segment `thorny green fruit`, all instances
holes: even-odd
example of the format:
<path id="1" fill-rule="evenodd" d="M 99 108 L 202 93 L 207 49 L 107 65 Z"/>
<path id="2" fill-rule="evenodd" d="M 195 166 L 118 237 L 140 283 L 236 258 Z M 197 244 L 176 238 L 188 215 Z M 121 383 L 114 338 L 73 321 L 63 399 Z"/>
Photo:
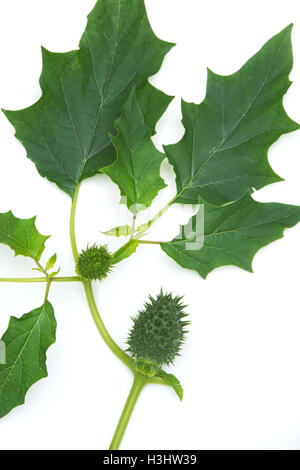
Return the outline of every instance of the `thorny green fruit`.
<path id="1" fill-rule="evenodd" d="M 87 280 L 97 280 L 102 281 L 111 271 L 114 264 L 112 256 L 105 245 L 101 246 L 94 245 L 91 247 L 89 247 L 80 254 L 78 260 L 76 268 L 78 275 Z"/>
<path id="2" fill-rule="evenodd" d="M 165 295 L 162 290 L 155 300 L 149 295 L 149 302 L 145 303 L 144 309 L 139 312 L 137 316 L 133 318 L 134 325 L 129 334 L 127 342 L 129 346 L 128 350 L 136 361 L 136 367 L 138 371 L 148 376 L 154 376 L 162 366 L 171 364 L 179 354 L 187 332 L 185 328 L 190 322 L 184 320 L 187 315 L 184 311 L 186 306 L 181 303 L 182 297 L 177 296 L 173 297 L 171 293 Z"/>

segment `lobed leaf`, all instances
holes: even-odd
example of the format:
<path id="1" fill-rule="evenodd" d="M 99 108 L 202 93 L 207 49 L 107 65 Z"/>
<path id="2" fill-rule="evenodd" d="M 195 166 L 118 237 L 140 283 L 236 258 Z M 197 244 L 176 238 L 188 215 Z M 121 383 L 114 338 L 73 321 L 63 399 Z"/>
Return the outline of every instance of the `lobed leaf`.
<path id="1" fill-rule="evenodd" d="M 186 133 L 178 144 L 165 146 L 166 155 L 176 172 L 177 195 L 174 201 L 189 204 L 198 203 L 200 198 L 212 204 L 219 205 L 239 199 L 249 189 L 254 188 L 258 189 L 264 186 L 282 180 L 270 167 L 267 156 L 269 147 L 283 134 L 299 129 L 300 127 L 287 116 L 283 106 L 283 97 L 290 85 L 289 76 L 293 63 L 290 25 L 271 40 L 235 74 L 228 76 L 221 76 L 208 71 L 207 93 L 202 105 L 182 102 L 183 123 Z"/>
<path id="2" fill-rule="evenodd" d="M 45 247 L 45 241 L 50 237 L 41 235 L 36 228 L 35 223 L 36 217 L 29 219 L 21 219 L 14 216 L 11 211 L 4 213 L 0 213 L 0 243 L 6 244 L 14 251 L 16 256 L 21 255 L 32 258 L 38 262 Z"/>
<path id="3" fill-rule="evenodd" d="M 156 109 L 156 114 L 152 121 L 152 129 L 146 124 L 146 117 L 142 108 L 139 103 L 138 97 L 134 88 L 127 101 L 123 107 L 121 117 L 116 121 L 115 126 L 118 131 L 117 136 L 110 136 L 117 153 L 117 160 L 110 166 L 102 170 L 106 174 L 119 186 L 122 197 L 121 202 L 125 198 L 128 209 L 135 214 L 139 211 L 149 207 L 159 191 L 166 186 L 163 180 L 160 176 L 160 167 L 165 156 L 156 149 L 151 139 L 157 120 L 161 117 L 165 110 L 165 103 L 161 102 L 160 110 Z M 168 97 L 168 104 L 172 98 Z M 151 104 L 151 100 L 146 101 Z"/>
<path id="4" fill-rule="evenodd" d="M 276 203 L 261 203 L 253 200 L 249 193 L 239 200 L 222 207 L 213 206 L 207 203 L 204 204 L 205 220 L 203 238 L 199 226 L 199 222 L 195 215 L 187 226 L 181 227 L 180 235 L 171 242 L 161 244 L 161 248 L 182 267 L 196 271 L 204 278 L 214 269 L 221 266 L 235 265 L 252 273 L 252 260 L 259 249 L 282 237 L 285 228 L 292 227 L 300 221 L 300 207 Z"/>
<path id="5" fill-rule="evenodd" d="M 143 119 L 151 131 L 151 135 L 153 135 L 157 132 L 155 130 L 157 123 L 162 116 L 163 115 L 174 98 L 157 89 L 148 82 L 147 82 L 142 86 L 135 89 L 135 93 L 141 113 L 143 114 Z"/>
<path id="6" fill-rule="evenodd" d="M 47 301 L 43 306 L 28 313 L 19 318 L 11 317 L 8 328 L 2 339 L 6 347 L 6 364 L 0 364 L 0 418 L 4 416 L 17 406 L 23 404 L 28 390 L 35 382 L 47 376 L 46 357 L 46 350 L 55 342 L 56 328 L 56 322 L 52 305 Z"/>
<path id="7" fill-rule="evenodd" d="M 121 107 L 127 99 L 133 86 L 142 86 L 148 78 L 159 70 L 165 55 L 174 45 L 160 40 L 154 35 L 148 20 L 143 0 L 98 0 L 88 19 L 87 27 L 82 37 L 79 50 L 63 53 L 53 53 L 43 49 L 43 69 L 40 81 L 42 96 L 38 102 L 29 108 L 18 111 L 3 111 L 15 129 L 17 137 L 26 148 L 28 156 L 35 164 L 40 174 L 56 184 L 72 198 L 79 181 L 94 175 L 101 169 L 113 163 L 116 157 L 115 151 L 108 134 L 114 132 L 114 122 L 120 115 Z M 145 114 L 154 115 L 155 109 L 149 109 Z M 147 101 L 143 103 L 147 109 Z"/>

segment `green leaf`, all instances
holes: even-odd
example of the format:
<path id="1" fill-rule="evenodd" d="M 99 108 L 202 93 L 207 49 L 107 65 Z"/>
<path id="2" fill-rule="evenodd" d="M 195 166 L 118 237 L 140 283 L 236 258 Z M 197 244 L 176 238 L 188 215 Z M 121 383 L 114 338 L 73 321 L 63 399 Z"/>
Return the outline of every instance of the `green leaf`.
<path id="1" fill-rule="evenodd" d="M 35 225 L 36 217 L 29 219 L 20 219 L 14 216 L 10 210 L 9 212 L 0 214 L 0 243 L 6 244 L 14 251 L 16 256 L 21 255 L 32 258 L 38 262 L 45 247 L 45 241 L 50 237 L 41 235 L 37 230 Z"/>
<path id="2" fill-rule="evenodd" d="M 47 262 L 45 268 L 46 272 L 47 271 L 51 270 L 54 266 L 57 260 L 57 256 L 55 253 Z"/>
<path id="3" fill-rule="evenodd" d="M 257 251 L 272 242 L 283 237 L 284 229 L 296 225 L 300 220 L 300 207 L 276 203 L 261 203 L 253 200 L 249 193 L 236 202 L 221 207 L 214 206 L 204 203 L 204 234 L 201 233 L 201 220 L 195 215 L 187 226 L 181 227 L 181 234 L 171 242 L 161 244 L 162 249 L 182 267 L 196 271 L 204 278 L 213 270 L 220 266 L 235 265 L 252 273 L 252 261 Z"/>
<path id="4" fill-rule="evenodd" d="M 183 123 L 185 130 L 185 135 L 179 143 L 165 147 L 167 157 L 175 169 L 178 193 L 174 202 L 191 204 L 199 202 L 199 197 L 208 202 L 217 205 L 237 200 L 249 189 L 254 188 L 258 189 L 264 186 L 281 180 L 270 167 L 267 156 L 269 147 L 283 134 L 299 129 L 299 125 L 289 119 L 283 107 L 283 97 L 290 85 L 289 76 L 293 64 L 291 40 L 291 26 L 289 26 L 273 38 L 235 74 L 228 76 L 217 75 L 208 70 L 207 96 L 201 105 L 182 102 Z"/>
<path id="5" fill-rule="evenodd" d="M 113 254 L 113 263 L 116 264 L 131 256 L 132 254 L 136 252 L 136 250 L 139 245 L 138 240 L 132 239 L 131 239 L 117 251 Z"/>
<path id="6" fill-rule="evenodd" d="M 50 278 L 52 278 L 56 277 L 59 273 L 61 268 L 59 266 L 59 269 L 55 271 L 50 274 L 49 275 Z"/>
<path id="7" fill-rule="evenodd" d="M 183 400 L 183 390 L 181 384 L 177 378 L 172 374 L 169 374 L 162 370 L 161 369 L 158 375 L 163 378 L 167 385 L 171 386 L 181 401 Z"/>
<path id="8" fill-rule="evenodd" d="M 4 416 L 17 406 L 23 404 L 28 390 L 35 382 L 47 376 L 46 357 L 46 350 L 55 342 L 56 326 L 56 322 L 52 305 L 47 301 L 43 306 L 28 313 L 23 315 L 20 319 L 11 317 L 8 328 L 2 338 L 6 348 L 6 364 L 0 364 L 0 417 Z"/>
<path id="9" fill-rule="evenodd" d="M 16 136 L 26 148 L 29 158 L 35 163 L 39 173 L 58 185 L 63 190 L 73 198 L 76 187 L 80 181 L 97 173 L 100 169 L 113 163 L 116 157 L 115 151 L 108 135 L 114 131 L 114 122 L 120 115 L 120 111 L 134 84 L 138 87 L 144 84 L 148 77 L 156 73 L 160 68 L 165 55 L 174 45 L 158 39 L 154 34 L 148 21 L 143 0 L 123 0 L 98 0 L 88 19 L 87 27 L 80 42 L 80 50 L 64 53 L 53 53 L 43 49 L 43 69 L 40 81 L 43 96 L 35 105 L 24 110 L 16 111 L 3 111 L 16 130 Z"/>
<path id="10" fill-rule="evenodd" d="M 127 101 L 122 109 L 121 117 L 116 121 L 115 126 L 118 131 L 117 136 L 110 136 L 117 153 L 117 160 L 109 167 L 103 170 L 119 187 L 122 197 L 121 202 L 125 198 L 128 209 L 135 214 L 139 211 L 149 207 L 159 191 L 166 186 L 160 175 L 160 167 L 165 155 L 158 151 L 151 140 L 152 130 L 146 123 L 144 114 L 140 106 L 135 89 L 133 89 Z M 162 106 L 161 113 L 156 113 L 156 119 L 159 119 L 165 110 L 165 106 Z M 153 122 L 154 128 L 156 123 Z"/>

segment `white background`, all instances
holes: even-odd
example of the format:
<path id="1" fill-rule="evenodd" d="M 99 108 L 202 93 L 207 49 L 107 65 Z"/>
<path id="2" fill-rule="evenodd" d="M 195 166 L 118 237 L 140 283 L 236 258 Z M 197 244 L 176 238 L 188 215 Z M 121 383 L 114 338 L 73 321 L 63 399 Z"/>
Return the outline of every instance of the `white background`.
<path id="1" fill-rule="evenodd" d="M 135 255 L 118 266 L 110 277 L 97 288 L 96 295 L 107 327 L 117 342 L 124 347 L 131 316 L 141 307 L 148 294 L 157 294 L 160 287 L 184 295 L 191 315 L 192 324 L 183 355 L 172 369 L 180 379 L 186 392 L 181 404 L 171 389 L 151 385 L 143 392 L 123 442 L 124 449 L 300 449 L 300 316 L 299 293 L 300 269 L 300 225 L 285 233 L 285 238 L 260 251 L 254 262 L 254 275 L 233 267 L 220 268 L 203 280 L 196 273 L 180 268 L 157 247 L 140 247 Z M 50 296 L 58 320 L 57 341 L 48 352 L 49 377 L 34 385 L 27 395 L 26 404 L 12 411 L 0 422 L 0 449 L 104 449 L 108 446 L 131 384 L 131 375 L 105 346 L 92 322 L 81 285 L 53 285 Z M 289 115 L 300 122 L 300 9 L 298 0 L 250 0 L 211 0 L 207 2 L 196 0 L 145 0 L 152 26 L 159 37 L 178 44 L 167 56 L 161 72 L 150 81 L 169 94 L 176 94 L 176 99 L 158 126 L 157 145 L 175 142 L 183 135 L 180 120 L 180 97 L 198 103 L 205 97 L 206 66 L 220 74 L 232 74 L 271 37 L 291 22 L 295 23 L 293 34 L 295 65 L 292 75 L 294 82 L 284 101 Z M 40 97 L 38 80 L 41 69 L 40 44 L 53 51 L 66 51 L 76 48 L 84 28 L 87 14 L 94 5 L 94 0 L 8 0 L 0 3 L 0 107 L 8 109 L 19 109 L 30 105 Z M 25 150 L 13 137 L 13 129 L 2 114 L 0 120 L 0 212 L 12 209 L 16 216 L 25 218 L 36 215 L 39 232 L 53 235 L 48 242 L 44 260 L 56 251 L 63 275 L 73 275 L 74 269 L 68 234 L 70 198 L 38 174 L 32 162 L 25 157 Z M 110 242 L 113 250 L 120 244 L 98 233 L 120 223 L 118 209 L 119 190 L 107 177 L 98 176 L 83 183 L 78 212 L 78 240 L 81 248 L 96 241 Z M 273 167 L 286 181 L 266 188 L 254 194 L 257 200 L 300 204 L 300 131 L 282 138 L 270 150 L 270 161 Z M 43 297 L 44 285 L 0 284 L 0 329 L 5 332 L 10 315 L 18 316 L 40 305 Z M 15 258 L 9 248 L 0 245 L 0 276 L 33 276 L 31 260 L 20 257 Z M 190 214 L 175 205 L 153 229 L 152 239 L 169 239 L 177 233 L 179 222 L 185 222 Z M 175 194 L 174 176 L 170 167 L 164 162 L 161 173 L 171 185 L 160 193 L 154 204 L 156 212 Z"/>

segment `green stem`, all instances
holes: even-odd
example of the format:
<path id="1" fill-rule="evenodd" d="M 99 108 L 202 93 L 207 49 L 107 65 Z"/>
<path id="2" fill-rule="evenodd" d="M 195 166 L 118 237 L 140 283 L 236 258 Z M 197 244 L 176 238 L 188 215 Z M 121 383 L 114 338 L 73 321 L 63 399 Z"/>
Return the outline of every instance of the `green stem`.
<path id="1" fill-rule="evenodd" d="M 166 242 L 156 241 L 140 240 L 138 240 L 138 243 L 141 244 L 159 245 L 163 243 L 167 243 Z"/>
<path id="2" fill-rule="evenodd" d="M 112 450 L 118 450 L 125 432 L 131 416 L 134 409 L 137 401 L 142 390 L 147 383 L 147 378 L 137 373 L 134 376 L 134 381 L 128 397 L 121 416 L 109 449 Z"/>
<path id="3" fill-rule="evenodd" d="M 134 372 L 134 363 L 132 359 L 118 346 L 109 334 L 107 330 L 99 313 L 95 300 L 92 288 L 91 281 L 82 281 L 91 313 L 97 328 L 101 335 L 103 339 L 112 352 L 126 365 Z"/>
<path id="4" fill-rule="evenodd" d="M 52 279 L 48 278 L 47 280 L 47 284 L 45 294 L 44 301 L 43 305 L 45 305 L 48 299 L 50 289 L 52 281 Z"/>
<path id="5" fill-rule="evenodd" d="M 142 237 L 147 231 L 147 229 L 151 227 L 171 206 L 176 200 L 179 196 L 180 195 L 177 195 L 164 207 L 147 223 L 137 228 L 136 231 L 138 235 L 137 236 L 138 239 Z M 141 229 L 142 226 L 145 227 L 143 226 L 147 225 L 147 228 L 145 228 Z M 140 228 L 141 230 L 139 234 L 139 232 Z"/>
<path id="6" fill-rule="evenodd" d="M 126 403 L 117 428 L 114 435 L 110 448 L 116 450 L 118 449 L 128 424 L 129 420 L 138 398 L 142 390 L 146 383 L 155 383 L 164 384 L 164 381 L 160 377 L 149 379 L 136 372 L 134 362 L 128 354 L 127 354 L 117 345 L 108 332 L 104 324 L 97 307 L 94 296 L 91 282 L 82 279 L 82 281 L 91 313 L 96 326 L 103 340 L 113 353 L 117 357 L 134 373 L 134 382 Z M 70 219 L 70 237 L 73 255 L 76 263 L 78 259 L 78 251 L 75 234 L 75 221 L 77 201 L 78 199 L 79 187 L 78 185 L 73 200 Z"/>
<path id="7" fill-rule="evenodd" d="M 39 261 L 35 259 L 36 260 L 34 260 L 40 271 L 42 271 L 43 275 L 44 273 L 46 277 L 48 277 L 48 273 L 47 272 L 39 262 Z"/>
<path id="8" fill-rule="evenodd" d="M 78 252 L 76 240 L 75 222 L 76 218 L 75 219 L 79 191 L 80 189 L 80 183 L 76 188 L 72 203 L 70 218 L 70 237 L 72 250 L 75 263 L 77 263 L 78 257 Z"/>
<path id="9" fill-rule="evenodd" d="M 97 307 L 94 296 L 91 282 L 82 280 L 90 310 L 96 326 L 100 334 L 107 345 L 114 354 L 125 364 L 130 368 L 130 370 L 134 371 L 134 365 L 133 361 L 114 341 L 108 332 L 104 324 Z M 78 251 L 76 242 L 75 229 L 75 223 L 76 209 L 78 198 L 79 190 L 80 186 L 78 186 L 75 193 L 73 200 L 70 219 L 70 237 L 73 255 L 76 263 L 78 259 Z"/>
<path id="10" fill-rule="evenodd" d="M 174 196 L 165 207 L 158 212 L 147 224 L 147 229 L 144 228 L 145 224 L 137 228 L 137 233 L 141 228 L 141 232 L 139 233 L 137 238 L 139 238 L 143 236 L 146 232 L 148 228 L 154 224 L 177 200 L 192 183 L 193 181 L 193 176 L 189 181 L 181 190 L 181 191 Z M 198 174 L 199 172 L 201 170 L 198 170 Z"/>
<path id="11" fill-rule="evenodd" d="M 133 215 L 132 224 L 132 231 L 131 238 L 133 238 L 135 233 L 136 227 L 136 223 L 137 215 L 135 214 Z"/>
<path id="12" fill-rule="evenodd" d="M 0 282 L 15 283 L 43 283 L 48 282 L 48 278 L 36 277 L 38 278 L 0 278 Z M 82 280 L 78 277 L 74 276 L 72 277 L 55 277 L 51 278 L 51 282 L 78 282 Z"/>

